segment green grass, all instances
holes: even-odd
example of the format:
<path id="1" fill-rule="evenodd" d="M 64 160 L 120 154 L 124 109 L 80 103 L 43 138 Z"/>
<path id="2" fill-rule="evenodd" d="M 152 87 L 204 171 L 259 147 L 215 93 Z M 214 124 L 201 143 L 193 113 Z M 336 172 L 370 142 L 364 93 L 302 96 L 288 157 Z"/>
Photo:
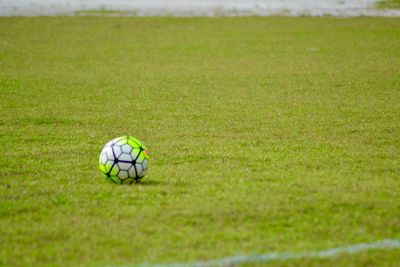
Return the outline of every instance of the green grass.
<path id="1" fill-rule="evenodd" d="M 376 4 L 378 8 L 387 9 L 400 9 L 400 0 L 381 0 L 376 2 L 378 3 Z"/>
<path id="2" fill-rule="evenodd" d="M 0 266 L 83 266 L 98 267 L 147 262 L 160 263 L 214 259 L 234 254 L 315 250 L 348 244 L 400 237 L 400 18 L 358 18 L 346 19 L 324 18 L 131 18 L 91 17 L 45 18 L 0 18 L 0 101 L 1 107 L 0 164 Z M 118 186 L 106 182 L 98 170 L 98 155 L 107 140 L 128 133 L 143 141 L 151 151 L 150 173 L 140 185 Z M 395 250 L 346 255 L 334 258 L 271 263 L 267 266 L 398 266 L 400 252 Z"/>

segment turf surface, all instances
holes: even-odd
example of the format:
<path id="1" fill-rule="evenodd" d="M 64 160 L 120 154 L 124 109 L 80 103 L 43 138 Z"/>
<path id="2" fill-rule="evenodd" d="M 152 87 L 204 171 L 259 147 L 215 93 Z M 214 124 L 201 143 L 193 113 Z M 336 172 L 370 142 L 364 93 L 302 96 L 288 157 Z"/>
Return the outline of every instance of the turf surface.
<path id="1" fill-rule="evenodd" d="M 376 5 L 378 8 L 389 9 L 400 9 L 400 0 L 379 0 Z"/>
<path id="2" fill-rule="evenodd" d="M 73 17 L 69 18 L 0 18 L 0 101 L 1 107 L 0 164 L 0 266 L 103 266 L 128 264 L 207 260 L 236 254 L 315 250 L 355 243 L 400 237 L 400 19 L 396 18 L 138 18 Z M 98 170 L 98 156 L 104 144 L 111 139 L 128 133 L 143 141 L 151 151 L 150 173 L 140 185 L 118 186 L 106 182 Z M 345 255 L 333 259 L 278 262 L 268 266 L 399 266 L 399 250 Z"/>

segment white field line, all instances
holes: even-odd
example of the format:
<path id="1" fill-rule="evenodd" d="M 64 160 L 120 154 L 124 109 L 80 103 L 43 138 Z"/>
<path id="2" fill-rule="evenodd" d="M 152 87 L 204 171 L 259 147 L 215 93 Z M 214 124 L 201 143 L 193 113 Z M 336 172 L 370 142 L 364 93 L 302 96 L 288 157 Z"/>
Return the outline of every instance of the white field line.
<path id="1" fill-rule="evenodd" d="M 121 267 L 130 267 L 134 266 L 147 267 L 206 267 L 217 266 L 221 267 L 245 264 L 254 263 L 266 263 L 274 261 L 281 261 L 311 258 L 327 258 L 337 256 L 343 254 L 354 254 L 371 250 L 383 250 L 400 249 L 400 239 L 386 239 L 371 243 L 362 243 L 345 246 L 342 246 L 328 249 L 315 251 L 295 252 L 285 252 L 281 253 L 277 252 L 271 252 L 263 254 L 242 255 L 232 256 L 214 260 L 200 262 L 184 263 L 158 264 L 145 263 L 137 265 L 130 265 L 118 266 Z"/>

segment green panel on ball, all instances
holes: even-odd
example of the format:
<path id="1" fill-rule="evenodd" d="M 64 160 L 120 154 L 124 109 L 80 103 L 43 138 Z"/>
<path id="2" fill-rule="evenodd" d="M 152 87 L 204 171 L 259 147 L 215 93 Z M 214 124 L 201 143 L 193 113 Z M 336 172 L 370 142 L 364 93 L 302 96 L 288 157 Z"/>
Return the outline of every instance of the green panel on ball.
<path id="1" fill-rule="evenodd" d="M 103 165 L 105 169 L 105 173 L 111 172 L 110 171 L 113 165 L 113 161 L 110 161 L 110 160 L 104 165 Z"/>
<path id="2" fill-rule="evenodd" d="M 109 180 L 114 183 L 118 184 L 122 184 L 122 181 L 116 176 L 112 175 L 108 177 Z"/>
<path id="3" fill-rule="evenodd" d="M 115 164 L 112 168 L 110 172 L 108 173 L 113 176 L 117 176 L 119 172 L 118 166 Z"/>
<path id="4" fill-rule="evenodd" d="M 143 159 L 144 160 L 146 156 L 144 150 L 142 150 L 139 155 L 136 161 L 141 163 L 142 161 L 143 163 Z"/>
<path id="5" fill-rule="evenodd" d="M 141 147 L 142 145 L 142 143 L 140 141 L 133 137 L 129 137 L 128 140 L 128 142 L 132 147 L 137 148 Z"/>
<path id="6" fill-rule="evenodd" d="M 135 159 L 137 158 L 139 153 L 140 153 L 140 148 L 134 148 L 131 153 L 131 154 L 134 160 Z"/>
<path id="7" fill-rule="evenodd" d="M 100 169 L 103 174 L 107 173 L 107 171 L 106 166 L 101 163 L 99 163 L 99 167 Z"/>

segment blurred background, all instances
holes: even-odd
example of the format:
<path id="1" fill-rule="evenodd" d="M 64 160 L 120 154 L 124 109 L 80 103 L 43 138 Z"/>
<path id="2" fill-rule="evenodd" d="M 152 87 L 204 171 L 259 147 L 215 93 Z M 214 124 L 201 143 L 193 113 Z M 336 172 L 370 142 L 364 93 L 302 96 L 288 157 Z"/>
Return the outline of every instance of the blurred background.
<path id="1" fill-rule="evenodd" d="M 253 16 L 268 16 L 272 15 L 289 16 L 341 16 L 345 17 L 352 16 L 400 16 L 400 0 L 145 0 L 56 0 L 0 0 L 0 16 L 26 16 L 57 15 L 89 15 L 130 16 Z"/>

